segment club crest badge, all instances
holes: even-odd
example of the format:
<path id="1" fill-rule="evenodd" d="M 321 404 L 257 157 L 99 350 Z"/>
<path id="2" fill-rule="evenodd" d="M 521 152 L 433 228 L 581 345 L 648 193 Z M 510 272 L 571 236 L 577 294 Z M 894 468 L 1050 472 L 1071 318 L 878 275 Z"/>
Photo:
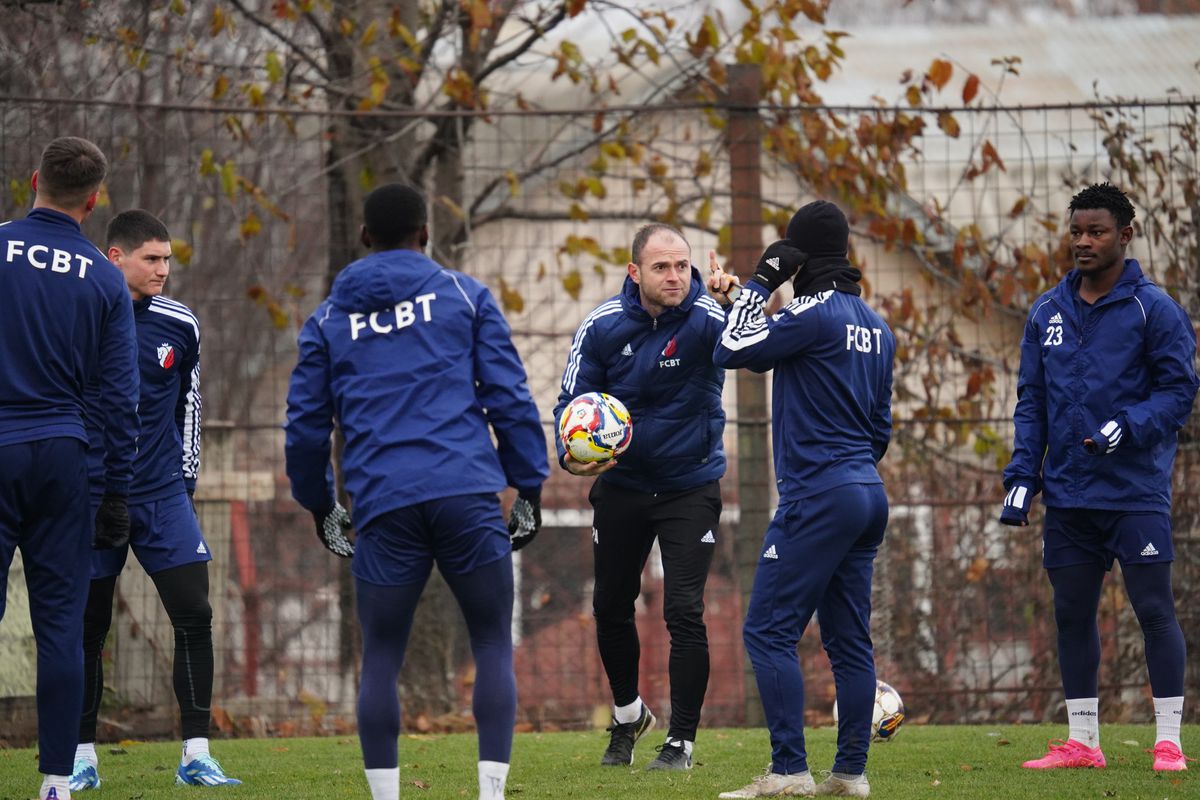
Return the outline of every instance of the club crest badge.
<path id="1" fill-rule="evenodd" d="M 157 354 L 158 362 L 163 369 L 170 369 L 173 365 L 175 361 L 175 351 L 172 345 L 164 343 L 157 347 Z"/>

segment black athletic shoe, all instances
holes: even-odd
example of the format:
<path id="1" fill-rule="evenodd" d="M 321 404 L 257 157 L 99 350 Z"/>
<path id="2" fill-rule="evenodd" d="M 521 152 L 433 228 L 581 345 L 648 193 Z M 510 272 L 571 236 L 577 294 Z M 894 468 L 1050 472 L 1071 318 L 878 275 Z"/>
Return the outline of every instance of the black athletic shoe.
<path id="1" fill-rule="evenodd" d="M 644 733 L 652 728 L 655 722 L 655 718 L 647 706 L 643 702 L 641 715 L 634 723 L 617 723 L 615 719 L 607 731 L 611 732 L 610 742 L 601 761 L 601 765 L 626 766 L 633 764 L 633 753 L 635 743 Z"/>
<path id="2" fill-rule="evenodd" d="M 655 759 L 646 766 L 645 770 L 687 770 L 692 768 L 692 758 L 686 751 L 682 743 L 676 743 L 669 741 L 655 748 L 659 754 Z"/>

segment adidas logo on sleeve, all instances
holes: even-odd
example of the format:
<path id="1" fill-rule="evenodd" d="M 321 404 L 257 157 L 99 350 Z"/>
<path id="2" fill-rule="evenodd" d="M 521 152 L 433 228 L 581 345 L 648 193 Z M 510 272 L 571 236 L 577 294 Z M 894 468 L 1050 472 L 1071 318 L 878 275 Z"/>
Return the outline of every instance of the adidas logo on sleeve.
<path id="1" fill-rule="evenodd" d="M 1048 324 L 1062 324 L 1063 320 L 1061 314 L 1056 312 L 1049 320 Z"/>
<path id="2" fill-rule="evenodd" d="M 779 557 L 777 553 L 776 548 L 774 544 L 771 544 L 762 555 L 762 558 L 767 559 L 778 560 Z"/>

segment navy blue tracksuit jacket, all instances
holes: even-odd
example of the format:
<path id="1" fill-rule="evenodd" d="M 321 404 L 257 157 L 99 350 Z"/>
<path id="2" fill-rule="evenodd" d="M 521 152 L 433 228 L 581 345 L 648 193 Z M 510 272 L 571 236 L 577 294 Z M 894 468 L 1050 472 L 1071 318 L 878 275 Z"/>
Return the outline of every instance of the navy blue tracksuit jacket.
<path id="1" fill-rule="evenodd" d="M 1122 511 L 1170 511 L 1171 501 L 1171 474 L 1179 429 L 1185 424 L 1197 392 L 1195 331 L 1182 307 L 1145 276 L 1136 260 L 1127 259 L 1122 276 L 1110 292 L 1090 308 L 1078 298 L 1079 272 L 1072 269 L 1057 286 L 1041 296 L 1030 311 L 1022 339 L 1013 456 L 1003 475 L 1006 490 L 1019 483 L 1042 495 L 1045 506 Z M 1086 454 L 1082 441 L 1116 418 L 1124 431 L 1118 457 L 1098 458 Z"/>
<path id="2" fill-rule="evenodd" d="M 329 463 L 334 418 L 341 424 L 346 443 L 342 464 L 346 488 L 354 503 L 354 521 L 360 529 L 380 514 L 433 499 L 465 494 L 501 492 L 506 486 L 529 490 L 539 489 L 549 472 L 545 437 L 508 324 L 487 287 L 468 275 L 444 268 L 421 253 L 408 250 L 378 251 L 347 266 L 335 281 L 330 294 L 305 323 L 299 337 L 299 357 L 289 386 L 286 432 L 287 469 L 295 499 L 312 512 L 332 508 L 334 495 Z"/>
<path id="3" fill-rule="evenodd" d="M 721 402 L 725 371 L 713 364 L 712 352 L 726 320 L 724 309 L 704 291 L 705 282 L 693 266 L 690 291 L 683 303 L 652 318 L 640 305 L 638 285 L 626 277 L 621 293 L 598 305 L 581 323 L 574 338 L 553 418 L 557 422 L 570 399 L 591 391 L 605 392 L 620 400 L 630 413 L 634 433 L 628 450 L 619 457 L 617 466 L 600 476 L 601 480 L 644 492 L 659 493 L 691 489 L 721 478 L 726 468 L 723 435 L 725 416 Z M 560 465 L 566 452 L 561 440 L 555 436 Z"/>

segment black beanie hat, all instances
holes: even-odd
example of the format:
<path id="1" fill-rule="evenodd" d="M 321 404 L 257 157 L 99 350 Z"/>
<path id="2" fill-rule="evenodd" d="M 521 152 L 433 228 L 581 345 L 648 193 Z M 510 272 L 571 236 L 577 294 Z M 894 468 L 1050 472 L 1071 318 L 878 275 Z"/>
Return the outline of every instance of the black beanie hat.
<path id="1" fill-rule="evenodd" d="M 807 204 L 799 209 L 789 222 L 786 233 L 786 239 L 810 257 L 833 256 L 845 256 L 848 252 L 849 227 L 845 214 L 834 204 L 821 199 Z"/>

